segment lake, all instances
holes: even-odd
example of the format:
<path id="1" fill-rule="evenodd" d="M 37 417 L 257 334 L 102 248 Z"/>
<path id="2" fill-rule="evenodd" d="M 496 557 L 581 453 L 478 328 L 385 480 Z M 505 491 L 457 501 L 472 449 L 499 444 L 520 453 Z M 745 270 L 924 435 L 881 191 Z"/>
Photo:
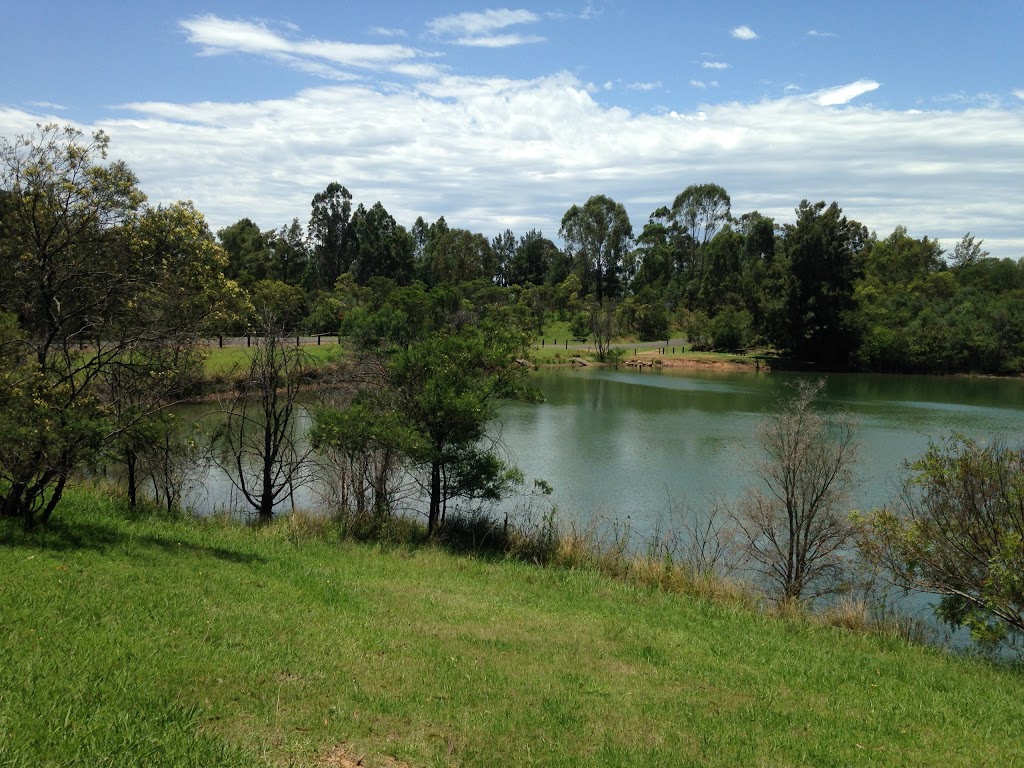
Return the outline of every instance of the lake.
<path id="1" fill-rule="evenodd" d="M 509 404 L 503 408 L 501 438 L 510 458 L 531 478 L 543 478 L 554 487 L 553 500 L 565 514 L 586 519 L 596 514 L 606 519 L 624 521 L 642 532 L 673 503 L 698 506 L 711 494 L 735 496 L 754 480 L 750 467 L 755 455 L 752 436 L 756 426 L 788 393 L 797 374 L 730 372 L 671 369 L 637 372 L 588 367 L 580 370 L 550 369 L 536 373 L 535 382 L 546 398 L 542 405 Z M 897 487 L 903 462 L 921 455 L 930 442 L 957 433 L 982 438 L 999 435 L 1016 442 L 1024 433 L 1024 381 L 1006 379 L 845 374 L 827 376 L 823 407 L 849 410 L 860 421 L 857 433 L 861 448 L 854 508 L 866 509 L 887 503 Z"/>
<path id="2" fill-rule="evenodd" d="M 544 369 L 533 376 L 546 401 L 539 404 L 507 403 L 502 406 L 500 422 L 493 428 L 508 459 L 527 474 L 527 490 L 535 478 L 545 479 L 555 489 L 551 498 L 563 519 L 586 521 L 592 518 L 629 523 L 638 534 L 649 530 L 666 512 L 670 503 L 698 507 L 712 494 L 733 498 L 755 479 L 750 470 L 755 455 L 752 437 L 755 427 L 790 391 L 797 374 L 706 371 L 679 368 L 639 372 L 593 367 L 582 369 Z M 921 455 L 931 439 L 938 440 L 957 432 L 974 437 L 1002 436 L 1014 443 L 1024 435 L 1024 381 L 1008 379 L 847 374 L 827 376 L 823 407 L 849 410 L 859 419 L 858 440 L 862 444 L 857 473 L 860 481 L 851 507 L 865 509 L 884 504 L 895 492 L 903 462 Z M 188 502 L 201 512 L 239 506 L 227 479 L 215 467 L 198 480 Z M 316 506 L 316 496 L 307 492 L 296 496 L 299 506 Z M 187 412 L 194 417 L 211 407 L 189 406 Z"/>

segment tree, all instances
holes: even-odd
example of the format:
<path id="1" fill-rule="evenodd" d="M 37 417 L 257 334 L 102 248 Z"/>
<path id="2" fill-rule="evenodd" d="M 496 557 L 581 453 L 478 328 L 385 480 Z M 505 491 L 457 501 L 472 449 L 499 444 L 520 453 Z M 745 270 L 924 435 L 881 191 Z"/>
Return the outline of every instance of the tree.
<path id="1" fill-rule="evenodd" d="M 507 281 L 508 285 L 524 285 L 529 284 L 540 286 L 547 282 L 550 269 L 560 255 L 557 247 L 538 230 L 532 229 L 520 237 L 508 266 Z"/>
<path id="2" fill-rule="evenodd" d="M 311 203 L 311 215 L 306 233 L 313 247 L 307 268 L 306 283 L 309 289 L 330 290 L 339 276 L 350 269 L 352 257 L 353 233 L 351 228 L 352 204 L 352 194 L 338 182 L 331 182 L 325 189 L 314 196 Z"/>
<path id="3" fill-rule="evenodd" d="M 357 282 L 362 286 L 373 277 L 386 277 L 404 285 L 412 280 L 414 269 L 414 253 L 415 243 L 412 235 L 389 214 L 381 203 L 377 202 L 368 211 L 360 204 L 352 218 L 355 245 L 351 267 Z"/>
<path id="4" fill-rule="evenodd" d="M 253 312 L 250 321 L 252 328 L 262 329 L 265 320 L 268 316 L 273 318 L 280 331 L 293 333 L 307 316 L 306 295 L 300 287 L 277 280 L 259 280 L 252 285 L 250 296 Z M 312 329 L 318 331 L 323 329 Z"/>
<path id="5" fill-rule="evenodd" d="M 485 235 L 462 229 L 448 229 L 446 224 L 442 230 L 439 226 L 436 232 L 432 231 L 431 238 L 427 245 L 424 258 L 420 265 L 421 273 L 428 285 L 434 286 L 446 283 L 453 285 L 481 279 L 492 281 L 497 271 L 497 257 Z"/>
<path id="6" fill-rule="evenodd" d="M 0 225 L 0 315 L 5 317 L 0 343 L 3 372 L 0 376 L 0 480 L 7 490 L 0 498 L 1 514 L 21 517 L 26 528 L 51 517 L 72 471 L 122 430 L 161 406 L 181 382 L 167 363 L 179 358 L 165 352 L 187 344 L 211 312 L 211 301 L 223 286 L 224 260 L 201 216 L 188 203 L 153 209 L 144 207 L 145 198 L 129 168 L 122 162 L 105 163 L 109 139 L 100 131 L 87 138 L 75 128 L 47 125 L 33 135 L 0 140 L 0 196 L 4 210 Z M 134 378 L 142 396 L 126 411 L 133 414 L 127 422 L 117 418 L 104 375 L 117 368 L 144 370 L 147 375 Z"/>
<path id="7" fill-rule="evenodd" d="M 959 435 L 930 445 L 924 456 L 910 464 L 900 498 L 889 508 L 875 511 L 860 522 L 859 545 L 870 561 L 882 567 L 891 581 L 901 588 L 941 596 L 936 612 L 951 626 L 967 626 L 975 639 L 990 645 L 1024 633 L 1024 450 L 995 441 L 985 444 Z"/>
<path id="8" fill-rule="evenodd" d="M 609 299 L 600 304 L 596 301 L 592 302 L 589 311 L 589 330 L 593 336 L 599 363 L 608 362 L 609 354 L 612 350 L 611 342 L 617 332 L 616 323 L 616 310 L 614 302 Z"/>
<path id="9" fill-rule="evenodd" d="M 709 279 L 708 271 L 709 265 L 706 255 L 707 246 L 723 226 L 731 220 L 731 200 L 724 188 L 716 184 L 701 184 L 689 186 L 677 195 L 670 209 L 661 208 L 651 215 L 651 223 L 663 223 L 672 248 L 684 295 L 691 309 Z"/>
<path id="10" fill-rule="evenodd" d="M 526 335 L 516 330 L 489 323 L 456 329 L 447 328 L 418 340 L 396 354 L 389 362 L 389 383 L 399 395 L 400 408 L 406 424 L 416 432 L 409 452 L 410 458 L 429 472 L 428 534 L 432 534 L 445 522 L 449 501 L 454 498 L 497 500 L 522 476 L 506 466 L 494 450 L 482 444 L 488 424 L 495 418 L 498 399 L 522 395 L 525 369 L 517 364 L 528 344 Z"/>
<path id="11" fill-rule="evenodd" d="M 250 218 L 243 218 L 231 226 L 218 230 L 217 237 L 228 258 L 228 262 L 225 271 L 226 276 L 247 288 L 255 281 L 265 279 L 271 266 L 271 248 L 270 243 L 273 233 L 264 233 Z"/>
<path id="12" fill-rule="evenodd" d="M 604 195 L 594 195 L 583 206 L 573 205 L 564 215 L 561 223 L 560 234 L 566 244 L 566 250 L 575 262 L 585 294 L 594 293 L 599 304 L 606 298 L 616 298 L 621 290 L 619 278 L 624 257 L 632 243 L 633 236 L 631 223 L 623 205 Z"/>
<path id="13" fill-rule="evenodd" d="M 812 204 L 804 200 L 796 210 L 796 224 L 786 226 L 781 246 L 791 272 L 782 327 L 776 330 L 776 342 L 796 357 L 831 367 L 848 367 L 859 340 L 855 321 L 854 282 L 858 276 L 857 259 L 867 240 L 867 229 L 857 222 L 846 218 L 836 202 L 828 206 L 823 202 Z"/>
<path id="14" fill-rule="evenodd" d="M 952 259 L 952 263 L 954 267 L 966 267 L 976 264 L 989 256 L 988 252 L 983 250 L 982 247 L 984 240 L 978 240 L 968 231 L 955 247 Z"/>
<path id="15" fill-rule="evenodd" d="M 492 238 L 491 248 L 495 256 L 496 265 L 495 280 L 498 285 L 505 286 L 513 284 L 511 277 L 512 266 L 517 247 L 516 238 L 511 229 L 508 229 Z"/>
<path id="16" fill-rule="evenodd" d="M 270 239 L 271 259 L 271 266 L 268 274 L 273 279 L 280 280 L 291 285 L 299 285 L 307 268 L 309 257 L 305 234 L 298 218 L 293 218 L 291 225 L 281 227 L 277 232 L 272 234 Z"/>
<path id="17" fill-rule="evenodd" d="M 444 524 L 450 501 L 494 501 L 506 493 L 522 476 L 506 465 L 487 436 L 488 427 L 496 415 L 497 401 L 507 397 L 529 398 L 533 391 L 525 383 L 527 368 L 520 364 L 531 339 L 514 307 L 474 303 L 469 296 L 473 285 L 456 287 L 445 284 L 426 292 L 421 285 L 396 288 L 373 307 L 363 307 L 354 323 L 359 326 L 354 334 L 364 353 L 380 362 L 366 368 L 380 371 L 380 378 L 367 383 L 352 401 L 359 417 L 318 415 L 318 443 L 344 455 L 365 444 L 384 457 L 400 451 L 406 466 L 420 476 L 427 500 L 428 533 L 432 534 Z M 337 426 L 351 424 L 353 419 L 367 419 L 378 426 L 355 433 Z M 388 494 L 374 492 L 374 499 L 386 498 Z"/>
<path id="18" fill-rule="evenodd" d="M 813 598 L 836 590 L 841 584 L 847 549 L 854 531 L 843 507 L 854 482 L 853 469 L 859 448 L 854 440 L 855 424 L 849 415 L 820 413 L 813 407 L 823 391 L 823 382 L 797 381 L 795 396 L 776 413 L 759 424 L 755 433 L 761 456 L 753 466 L 761 486 L 750 489 L 732 514 L 738 533 L 755 568 L 782 601 Z"/>
<path id="19" fill-rule="evenodd" d="M 299 390 L 309 367 L 309 355 L 299 347 L 289 344 L 272 314 L 268 313 L 263 320 L 263 333 L 257 339 L 249 366 L 238 392 L 222 409 L 226 419 L 214 435 L 215 458 L 261 522 L 270 522 L 278 506 L 292 497 L 295 489 L 305 481 L 309 449 L 301 444 L 296 429 Z"/>

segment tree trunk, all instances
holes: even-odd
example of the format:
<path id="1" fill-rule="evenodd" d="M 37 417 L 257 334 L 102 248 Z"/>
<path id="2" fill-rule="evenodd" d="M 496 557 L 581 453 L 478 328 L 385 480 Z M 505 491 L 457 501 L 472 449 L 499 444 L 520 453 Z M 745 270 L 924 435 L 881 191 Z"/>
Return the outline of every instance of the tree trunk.
<path id="1" fill-rule="evenodd" d="M 51 497 L 42 513 L 42 520 L 44 524 L 48 522 L 53 512 L 61 498 L 67 479 L 66 471 L 59 476 Z"/>
<path id="2" fill-rule="evenodd" d="M 441 466 L 439 461 L 433 460 L 431 467 L 430 505 L 428 515 L 428 537 L 432 536 L 439 520 L 440 514 L 441 482 Z"/>
<path id="3" fill-rule="evenodd" d="M 135 511 L 137 504 L 137 456 L 134 450 L 127 448 L 124 456 L 127 473 L 127 487 L 129 508 Z"/>

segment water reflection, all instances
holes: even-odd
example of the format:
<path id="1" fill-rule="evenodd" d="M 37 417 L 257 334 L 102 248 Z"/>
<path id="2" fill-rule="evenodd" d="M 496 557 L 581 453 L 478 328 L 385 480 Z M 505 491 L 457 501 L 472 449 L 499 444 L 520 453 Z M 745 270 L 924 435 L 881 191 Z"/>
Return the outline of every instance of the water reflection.
<path id="1" fill-rule="evenodd" d="M 755 426 L 786 394 L 794 375 L 676 371 L 632 372 L 592 369 L 578 371 L 550 370 L 537 373 L 535 381 L 547 400 L 539 406 L 510 403 L 503 409 L 502 437 L 514 461 L 530 476 L 544 478 L 555 487 L 555 501 L 567 515 L 585 518 L 597 513 L 642 527 L 666 511 L 667 499 L 698 506 L 711 494 L 734 496 L 753 480 L 749 468 L 755 454 L 752 437 Z M 955 432 L 982 438 L 999 435 L 1012 439 L 1024 430 L 1024 383 L 1014 380 L 861 375 L 828 376 L 824 406 L 852 411 L 860 420 L 859 438 L 862 444 L 859 491 L 854 506 L 864 509 L 883 504 L 893 495 L 903 462 L 922 454 L 930 439 L 940 439 Z"/>

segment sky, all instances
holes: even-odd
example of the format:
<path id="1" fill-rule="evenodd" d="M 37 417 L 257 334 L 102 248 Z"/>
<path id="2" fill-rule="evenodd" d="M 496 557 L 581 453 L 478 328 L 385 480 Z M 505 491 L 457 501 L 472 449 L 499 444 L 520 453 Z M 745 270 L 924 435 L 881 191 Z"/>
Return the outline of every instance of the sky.
<path id="1" fill-rule="evenodd" d="M 527 3 L 232 1 L 149 3 L 59 1 L 10 4 L 0 14 L 0 136 L 31 133 L 37 123 L 56 122 L 110 134 L 112 156 L 129 163 L 153 205 L 191 199 L 215 231 L 247 216 L 265 230 L 308 219 L 312 196 L 336 180 L 368 207 L 378 200 L 406 227 L 419 216 L 487 234 L 538 229 L 554 240 L 566 209 L 600 193 L 625 204 L 638 235 L 651 213 L 691 184 L 718 183 L 730 193 L 735 216 L 755 209 L 786 224 L 801 200 L 838 202 L 846 214 L 884 237 L 902 224 L 912 236 L 938 238 L 948 250 L 970 230 L 995 257 L 1024 258 L 1024 3 L 1014 0 L 703 2 L 596 0 Z"/>

